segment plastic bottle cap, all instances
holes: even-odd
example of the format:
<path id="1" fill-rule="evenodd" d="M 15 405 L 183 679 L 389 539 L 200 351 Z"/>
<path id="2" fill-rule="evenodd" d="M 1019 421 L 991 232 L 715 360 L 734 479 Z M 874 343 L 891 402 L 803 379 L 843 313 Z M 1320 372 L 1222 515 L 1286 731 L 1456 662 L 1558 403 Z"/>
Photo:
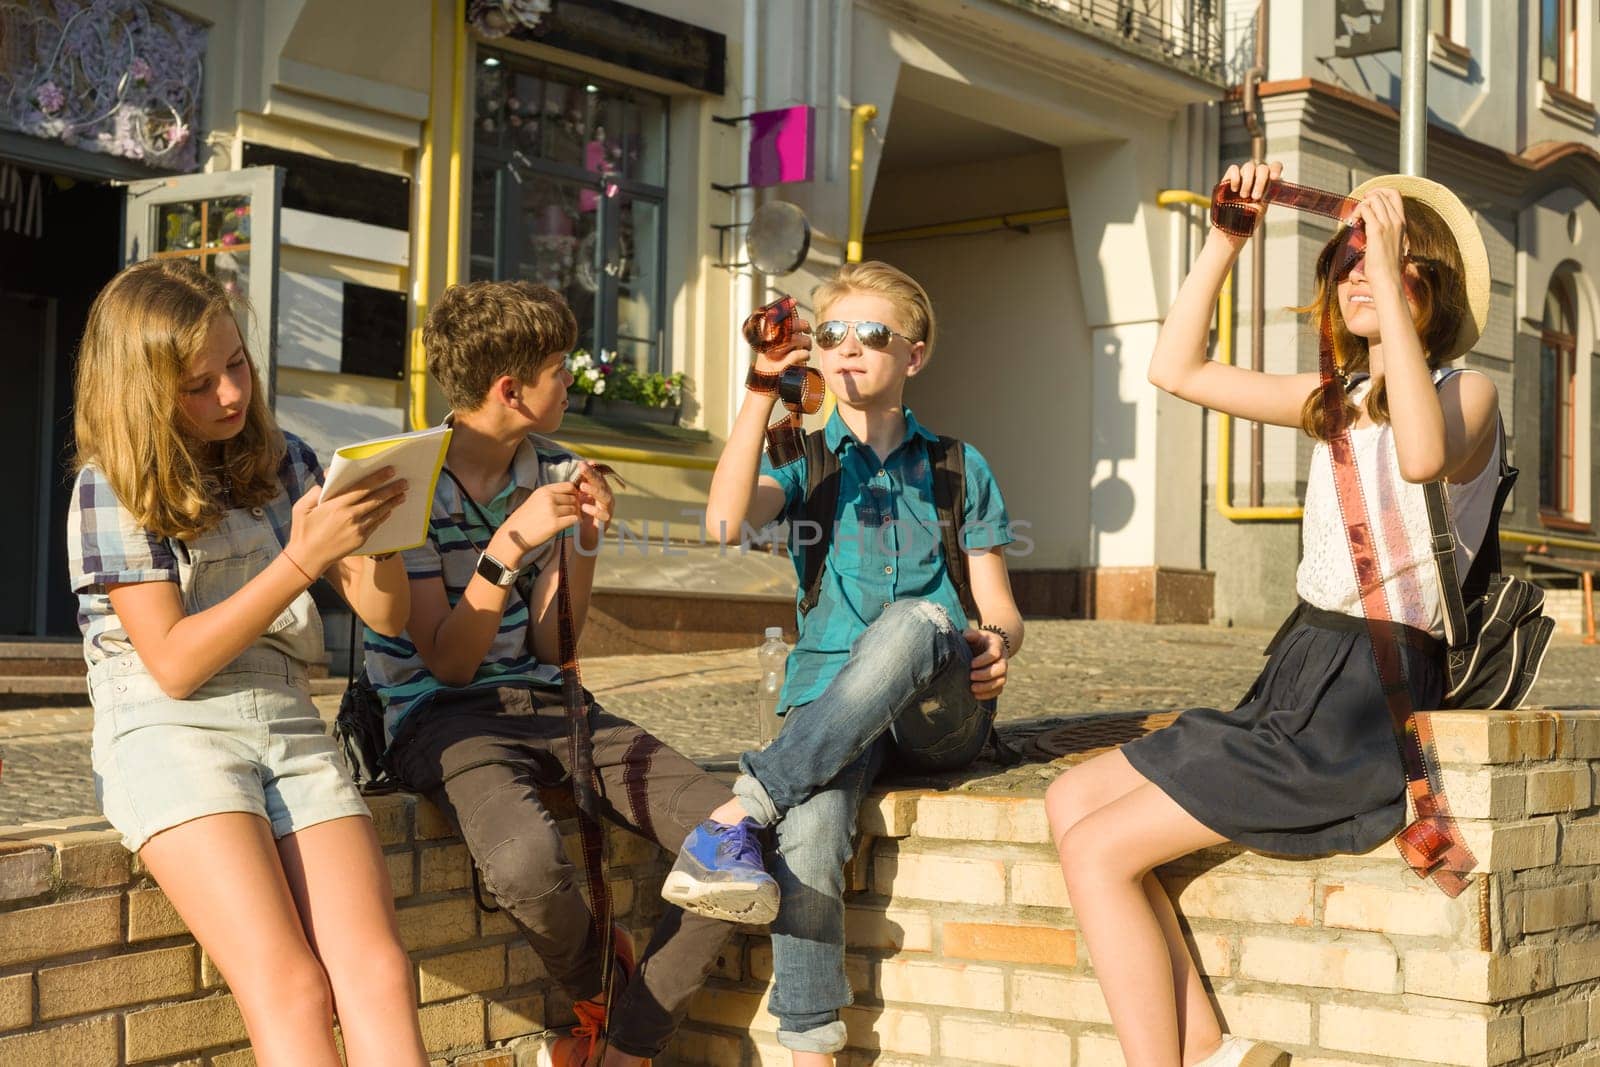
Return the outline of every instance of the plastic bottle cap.
<path id="1" fill-rule="evenodd" d="M 783 631 L 781 627 L 769 627 L 765 629 L 765 637 L 768 639 L 776 639 L 781 640 L 783 636 Z"/>

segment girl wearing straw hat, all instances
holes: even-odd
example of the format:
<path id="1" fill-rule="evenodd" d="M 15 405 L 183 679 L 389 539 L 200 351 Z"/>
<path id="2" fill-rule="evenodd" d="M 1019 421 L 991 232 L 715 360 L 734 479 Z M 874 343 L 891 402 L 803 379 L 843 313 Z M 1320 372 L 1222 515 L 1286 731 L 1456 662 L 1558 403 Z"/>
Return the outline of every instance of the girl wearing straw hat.
<path id="1" fill-rule="evenodd" d="M 1406 817 L 1406 778 L 1372 648 L 1336 487 L 1322 377 L 1318 373 L 1270 374 L 1208 361 L 1206 354 L 1212 307 L 1247 238 L 1214 228 L 1171 308 L 1150 362 L 1149 381 L 1178 397 L 1241 418 L 1303 429 L 1313 440 L 1296 589 L 1302 603 L 1273 641 L 1264 671 L 1235 710 L 1190 709 L 1170 726 L 1067 771 L 1049 788 L 1047 810 L 1072 902 L 1127 1061 L 1133 1067 L 1280 1067 L 1289 1055 L 1262 1042 L 1224 1035 L 1165 891 L 1152 872 L 1158 866 L 1223 841 L 1292 857 L 1369 850 L 1396 834 Z M 1457 545 L 1477 548 L 1488 526 L 1499 473 L 1498 393 L 1487 375 L 1441 369 L 1474 345 L 1488 316 L 1489 275 L 1485 246 L 1469 212 L 1452 192 L 1427 179 L 1394 175 L 1368 180 L 1350 194 L 1355 206 L 1317 260 L 1317 294 L 1304 311 L 1330 336 L 1333 359 L 1348 390 L 1345 410 L 1361 495 L 1383 538 L 1375 547 L 1378 573 L 1398 633 L 1412 708 L 1437 707 L 1442 693 L 1443 611 L 1431 550 L 1423 483 L 1444 478 Z M 1248 163 L 1228 168 L 1222 184 L 1260 209 L 1282 166 Z M 1472 552 L 1462 547 L 1457 572 L 1465 575 Z"/>

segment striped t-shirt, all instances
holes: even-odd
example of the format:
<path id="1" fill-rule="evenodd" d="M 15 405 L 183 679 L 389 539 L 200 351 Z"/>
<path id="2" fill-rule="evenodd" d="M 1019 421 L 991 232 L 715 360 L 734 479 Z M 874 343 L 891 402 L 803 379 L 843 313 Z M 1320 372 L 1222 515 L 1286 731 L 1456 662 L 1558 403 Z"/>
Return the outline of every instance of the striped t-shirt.
<path id="1" fill-rule="evenodd" d="M 544 438 L 530 434 L 514 455 L 510 483 L 494 500 L 482 505 L 465 496 L 448 470 L 439 477 L 432 504 L 427 541 L 402 555 L 409 579 L 442 578 L 450 607 L 455 608 L 475 572 L 479 557 L 502 522 L 540 486 L 571 479 L 578 471 L 579 458 Z M 560 688 L 559 666 L 539 663 L 528 645 L 530 614 L 527 599 L 535 579 L 545 567 L 555 565 L 557 538 L 540 546 L 529 559 L 530 568 L 509 591 L 499 630 L 467 689 L 513 683 Z M 425 706 L 445 686 L 431 674 L 407 634 L 389 638 L 370 629 L 365 630 L 366 670 L 385 702 L 385 730 L 391 740 L 405 716 Z"/>

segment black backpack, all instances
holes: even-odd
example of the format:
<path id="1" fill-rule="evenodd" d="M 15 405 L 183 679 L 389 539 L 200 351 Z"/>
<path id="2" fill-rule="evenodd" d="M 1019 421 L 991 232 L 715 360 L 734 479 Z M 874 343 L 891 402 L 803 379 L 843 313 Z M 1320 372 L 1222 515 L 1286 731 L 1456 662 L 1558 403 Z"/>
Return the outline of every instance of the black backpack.
<path id="1" fill-rule="evenodd" d="M 344 757 L 355 783 L 362 792 L 369 795 L 395 791 L 399 786 L 388 770 L 384 757 L 386 746 L 383 703 L 363 668 L 358 671 L 357 665 L 364 662 L 363 648 L 357 644 L 359 626 L 352 611 L 350 649 L 350 665 L 347 683 L 331 732 Z"/>
<path id="2" fill-rule="evenodd" d="M 824 429 L 807 432 L 802 439 L 807 468 L 806 495 L 799 509 L 799 518 L 821 533 L 818 541 L 802 547 L 799 611 L 802 618 L 817 605 L 831 544 L 838 508 L 840 470 L 836 453 L 827 446 Z M 980 618 L 971 590 L 968 558 L 960 543 L 960 527 L 965 508 L 965 480 L 964 447 L 958 439 L 942 436 L 927 446 L 933 474 L 934 500 L 941 536 L 941 547 L 946 566 L 965 613 L 972 621 Z M 991 723 L 988 740 L 999 763 L 1009 765 L 1019 762 L 1022 756 L 1005 744 Z"/>
<path id="3" fill-rule="evenodd" d="M 1448 520 L 1443 482 L 1428 482 L 1425 491 L 1434 555 L 1440 580 L 1448 651 L 1443 705 L 1447 708 L 1514 709 L 1522 705 L 1537 678 L 1554 630 L 1554 620 L 1543 614 L 1545 591 L 1525 580 L 1503 573 L 1499 537 L 1500 512 L 1520 472 L 1506 461 L 1504 427 L 1498 426 L 1500 457 L 1499 479 L 1485 537 L 1464 581 L 1457 580 L 1456 545 Z"/>

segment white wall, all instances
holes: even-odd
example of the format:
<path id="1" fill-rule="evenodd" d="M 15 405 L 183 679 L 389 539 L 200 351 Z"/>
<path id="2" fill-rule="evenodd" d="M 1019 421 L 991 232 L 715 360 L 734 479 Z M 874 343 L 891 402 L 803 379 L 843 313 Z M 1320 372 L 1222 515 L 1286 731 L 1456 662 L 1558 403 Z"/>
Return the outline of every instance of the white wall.
<path id="1" fill-rule="evenodd" d="M 1031 555 L 1010 561 L 1014 570 L 1088 565 L 1092 427 L 1098 416 L 1091 403 L 1090 340 L 1069 224 L 1047 224 L 1025 233 L 1011 231 L 870 244 L 865 255 L 886 260 L 915 276 L 928 289 L 938 320 L 938 345 L 926 370 L 908 385 L 907 402 L 930 429 L 962 438 L 977 447 L 995 470 L 1012 519 L 1029 522 L 1028 536 L 1037 543 Z M 869 231 L 952 218 L 948 204 L 968 202 L 967 216 L 1053 205 L 1064 198 L 1058 152 L 975 164 L 943 171 L 935 183 L 915 174 L 880 174 Z M 1006 193 L 1005 208 L 994 197 Z"/>

